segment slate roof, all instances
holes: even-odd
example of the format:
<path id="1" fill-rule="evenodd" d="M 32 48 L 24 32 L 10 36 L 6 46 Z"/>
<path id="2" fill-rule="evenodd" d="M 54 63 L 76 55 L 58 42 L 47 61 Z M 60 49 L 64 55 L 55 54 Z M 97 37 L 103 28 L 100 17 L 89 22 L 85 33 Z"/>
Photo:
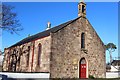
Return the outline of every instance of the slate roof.
<path id="1" fill-rule="evenodd" d="M 58 31 L 59 30 L 72 23 L 81 17 L 77 17 L 79 18 L 74 19 L 59 25 L 52 28 L 48 30 L 46 30 L 42 32 L 36 34 L 29 37 L 25 38 L 24 39 L 9 47 L 9 48 L 22 45 L 23 44 L 37 39 L 45 37 L 50 35 L 50 33 L 53 33 Z"/>

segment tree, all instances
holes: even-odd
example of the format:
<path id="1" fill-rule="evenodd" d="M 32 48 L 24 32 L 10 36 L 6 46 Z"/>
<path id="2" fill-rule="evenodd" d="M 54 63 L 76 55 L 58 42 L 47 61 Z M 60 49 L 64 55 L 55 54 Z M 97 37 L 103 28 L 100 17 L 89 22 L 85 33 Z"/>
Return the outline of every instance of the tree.
<path id="1" fill-rule="evenodd" d="M 105 45 L 107 51 L 108 50 L 109 51 L 110 59 L 110 64 L 112 61 L 112 52 L 116 51 L 114 50 L 117 49 L 116 45 L 112 43 L 107 43 L 109 44 Z"/>
<path id="2" fill-rule="evenodd" d="M 23 28 L 21 28 L 21 24 L 20 24 L 18 19 L 17 18 L 17 13 L 13 12 L 14 7 L 12 6 L 3 4 L 2 7 L 2 12 L 0 14 L 0 20 L 2 20 L 2 24 L 0 26 L 1 29 L 7 31 L 11 33 L 11 34 L 16 33 L 19 31 L 23 30 Z"/>
<path id="3" fill-rule="evenodd" d="M 26 49 L 25 51 L 25 45 L 22 46 L 17 49 L 19 50 L 15 49 L 14 50 L 10 56 L 12 59 L 9 65 L 8 71 L 11 71 L 16 72 L 16 66 L 17 67 L 18 65 L 19 70 L 17 70 L 18 71 L 20 71 L 21 73 L 20 64 L 21 56 L 24 54 L 28 53 L 29 49 Z M 18 53 L 18 51 L 19 51 L 19 52 Z"/>

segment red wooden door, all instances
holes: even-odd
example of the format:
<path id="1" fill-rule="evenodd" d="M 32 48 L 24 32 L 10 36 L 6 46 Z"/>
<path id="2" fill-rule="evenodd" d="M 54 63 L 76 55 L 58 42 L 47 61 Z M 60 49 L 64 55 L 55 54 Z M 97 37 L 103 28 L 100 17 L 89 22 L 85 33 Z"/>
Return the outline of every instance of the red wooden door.
<path id="1" fill-rule="evenodd" d="M 80 62 L 80 73 L 79 71 L 80 75 L 79 73 L 80 77 L 81 78 L 86 78 L 86 63 L 85 59 L 82 59 Z"/>

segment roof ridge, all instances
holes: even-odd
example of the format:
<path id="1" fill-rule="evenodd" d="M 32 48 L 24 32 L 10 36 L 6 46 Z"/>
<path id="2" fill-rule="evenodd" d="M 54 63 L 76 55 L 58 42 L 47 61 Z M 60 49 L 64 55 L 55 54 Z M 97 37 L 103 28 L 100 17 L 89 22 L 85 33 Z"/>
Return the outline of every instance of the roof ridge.
<path id="1" fill-rule="evenodd" d="M 26 43 L 34 40 L 37 39 L 44 37 L 49 36 L 51 32 L 54 33 L 63 28 L 72 23 L 78 19 L 82 17 L 78 17 L 72 20 L 70 20 L 66 22 L 52 28 L 48 30 L 43 31 L 33 35 L 25 38 L 21 40 L 15 44 L 7 48 L 10 48 L 18 45 L 18 46 Z"/>

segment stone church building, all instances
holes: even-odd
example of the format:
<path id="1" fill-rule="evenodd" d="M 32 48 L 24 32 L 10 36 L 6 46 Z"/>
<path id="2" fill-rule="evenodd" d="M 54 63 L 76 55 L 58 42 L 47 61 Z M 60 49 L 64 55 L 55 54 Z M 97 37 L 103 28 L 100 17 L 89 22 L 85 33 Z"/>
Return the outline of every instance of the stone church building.
<path id="1" fill-rule="evenodd" d="M 10 72 L 27 72 L 32 73 L 36 72 L 41 73 L 50 73 L 50 78 L 89 78 L 90 75 L 95 77 L 98 78 L 104 78 L 105 76 L 106 71 L 105 50 L 104 44 L 86 17 L 86 4 L 83 2 L 79 2 L 78 5 L 78 17 L 74 19 L 59 25 L 52 28 L 50 28 L 50 21 L 48 24 L 48 28 L 44 31 L 39 33 L 32 36 L 30 36 L 7 48 L 5 48 L 5 54 L 3 64 L 3 71 Z"/>

